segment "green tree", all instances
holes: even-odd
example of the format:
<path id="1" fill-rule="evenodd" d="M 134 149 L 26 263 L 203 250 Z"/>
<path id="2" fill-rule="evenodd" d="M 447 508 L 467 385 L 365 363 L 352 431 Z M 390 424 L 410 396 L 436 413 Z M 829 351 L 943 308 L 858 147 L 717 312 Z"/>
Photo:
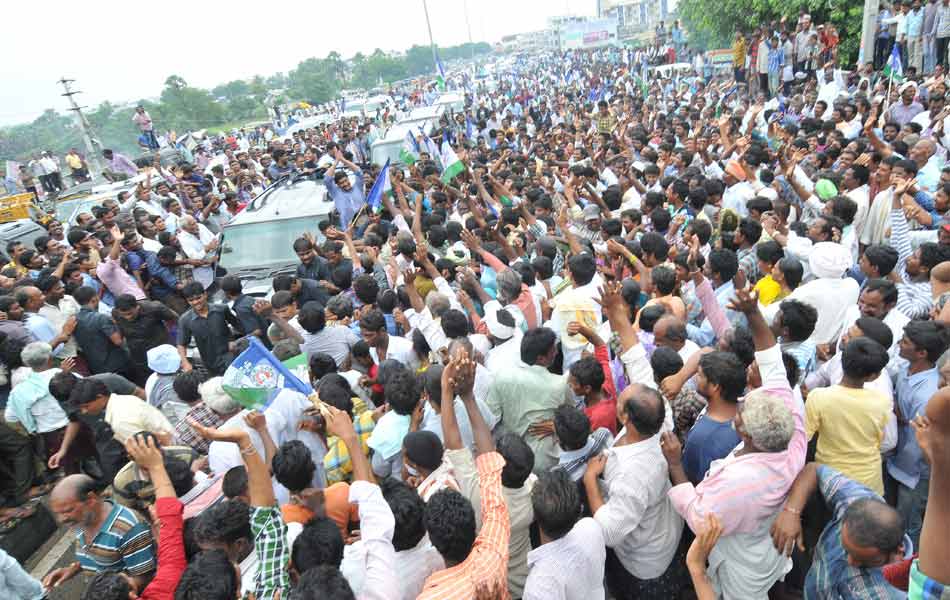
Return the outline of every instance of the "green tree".
<path id="1" fill-rule="evenodd" d="M 297 67 L 289 73 L 289 92 L 292 97 L 305 100 L 314 103 L 323 103 L 332 99 L 337 90 L 337 85 L 329 64 L 325 59 L 310 58 L 299 63 Z"/>
<path id="2" fill-rule="evenodd" d="M 784 17 L 792 28 L 797 20 L 800 9 L 804 8 L 812 17 L 814 23 L 832 23 L 838 31 L 840 41 L 839 52 L 839 64 L 851 64 L 855 62 L 860 41 L 862 24 L 863 3 L 841 0 L 680 0 L 677 10 L 690 35 L 691 45 L 709 48 L 731 46 L 736 31 L 750 32 L 753 28 L 780 21 Z"/>

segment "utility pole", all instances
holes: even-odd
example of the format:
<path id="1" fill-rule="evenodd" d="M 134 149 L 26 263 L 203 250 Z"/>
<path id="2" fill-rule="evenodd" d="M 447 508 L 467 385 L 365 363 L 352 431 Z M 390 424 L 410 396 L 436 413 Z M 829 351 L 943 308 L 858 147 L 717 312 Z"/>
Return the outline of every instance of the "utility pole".
<path id="1" fill-rule="evenodd" d="M 84 107 L 80 107 L 73 96 L 82 92 L 71 90 L 71 84 L 76 80 L 68 79 L 62 77 L 57 83 L 61 84 L 66 92 L 61 95 L 68 98 L 71 105 L 70 111 L 74 111 L 81 131 L 87 154 L 87 163 L 89 167 L 89 177 L 94 182 L 101 178 L 102 168 L 99 162 L 99 152 L 102 149 L 96 147 L 101 145 L 98 141 L 94 140 L 91 126 L 82 111 Z"/>
<path id="2" fill-rule="evenodd" d="M 468 8 L 467 4 L 467 0 L 463 0 L 463 6 L 468 36 L 468 40 L 470 45 L 472 59 L 474 62 L 475 55 L 475 51 L 471 31 Z"/>
<path id="3" fill-rule="evenodd" d="M 864 5 L 861 39 L 859 48 L 858 69 L 865 63 L 873 62 L 874 58 L 874 47 L 876 34 L 875 29 L 878 14 L 880 6 L 880 0 L 865 0 Z"/>
<path id="4" fill-rule="evenodd" d="M 426 0 L 422 0 L 423 5 L 425 14 L 427 27 L 430 40 L 430 44 L 432 52 L 433 58 L 433 64 L 438 72 L 438 62 L 436 48 L 434 43 L 434 39 L 432 34 L 431 25 L 428 12 Z"/>

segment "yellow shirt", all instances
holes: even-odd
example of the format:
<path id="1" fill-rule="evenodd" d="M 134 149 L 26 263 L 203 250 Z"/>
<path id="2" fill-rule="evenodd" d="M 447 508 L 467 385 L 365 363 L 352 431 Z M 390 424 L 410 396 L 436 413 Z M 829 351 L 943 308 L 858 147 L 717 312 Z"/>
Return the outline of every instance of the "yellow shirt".
<path id="1" fill-rule="evenodd" d="M 893 409 L 892 402 L 882 393 L 872 390 L 852 388 L 836 385 L 811 391 L 805 404 L 806 412 L 805 418 L 806 434 L 809 440 L 817 433 L 818 437 L 815 459 L 818 463 L 825 464 L 881 495 L 884 493 L 880 447 L 884 434 L 884 428 Z"/>
<path id="2" fill-rule="evenodd" d="M 735 68 L 741 69 L 745 67 L 746 49 L 745 38 L 741 37 L 734 43 L 733 50 L 734 57 L 733 64 Z"/>
<path id="3" fill-rule="evenodd" d="M 759 292 L 759 301 L 763 306 L 767 306 L 773 302 L 781 299 L 782 293 L 781 285 L 774 281 L 770 274 L 762 278 L 755 284 L 754 289 Z"/>
<path id="4" fill-rule="evenodd" d="M 68 154 L 64 157 L 67 164 L 72 170 L 76 170 L 82 168 L 82 162 L 81 158 L 77 155 L 72 154 Z"/>

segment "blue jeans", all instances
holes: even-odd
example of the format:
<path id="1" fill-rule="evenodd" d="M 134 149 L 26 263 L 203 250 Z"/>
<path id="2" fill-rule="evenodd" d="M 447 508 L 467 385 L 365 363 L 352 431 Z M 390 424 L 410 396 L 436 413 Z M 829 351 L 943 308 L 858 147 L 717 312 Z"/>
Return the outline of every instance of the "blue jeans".
<path id="1" fill-rule="evenodd" d="M 897 504 L 896 509 L 903 519 L 907 535 L 912 539 L 915 551 L 919 549 L 919 540 L 922 527 L 924 512 L 926 508 L 929 489 L 929 479 L 920 479 L 916 487 L 912 489 L 902 484 L 898 484 Z"/>

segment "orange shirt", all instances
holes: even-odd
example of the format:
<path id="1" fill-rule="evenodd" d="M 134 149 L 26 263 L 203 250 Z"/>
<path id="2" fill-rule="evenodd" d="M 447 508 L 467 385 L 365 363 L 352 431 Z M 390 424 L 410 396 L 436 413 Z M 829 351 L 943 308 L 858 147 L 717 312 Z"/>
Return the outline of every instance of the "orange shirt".
<path id="1" fill-rule="evenodd" d="M 436 572 L 428 577 L 417 600 L 469 600 L 480 596 L 477 592 L 490 592 L 486 597 L 502 600 L 510 600 L 507 579 L 507 569 L 509 550 L 510 526 L 509 518 L 501 487 L 501 471 L 506 461 L 496 452 L 482 454 L 476 458 L 483 522 L 482 528 L 468 557 L 461 564 Z"/>
<path id="2" fill-rule="evenodd" d="M 349 503 L 349 485 L 344 482 L 338 482 L 324 489 L 324 505 L 326 516 L 335 522 L 339 528 L 345 540 L 349 534 L 349 523 L 359 521 L 359 514 L 357 505 Z M 306 524 L 314 517 L 314 513 L 308 507 L 298 504 L 285 504 L 280 507 L 285 523 L 297 523 Z"/>

